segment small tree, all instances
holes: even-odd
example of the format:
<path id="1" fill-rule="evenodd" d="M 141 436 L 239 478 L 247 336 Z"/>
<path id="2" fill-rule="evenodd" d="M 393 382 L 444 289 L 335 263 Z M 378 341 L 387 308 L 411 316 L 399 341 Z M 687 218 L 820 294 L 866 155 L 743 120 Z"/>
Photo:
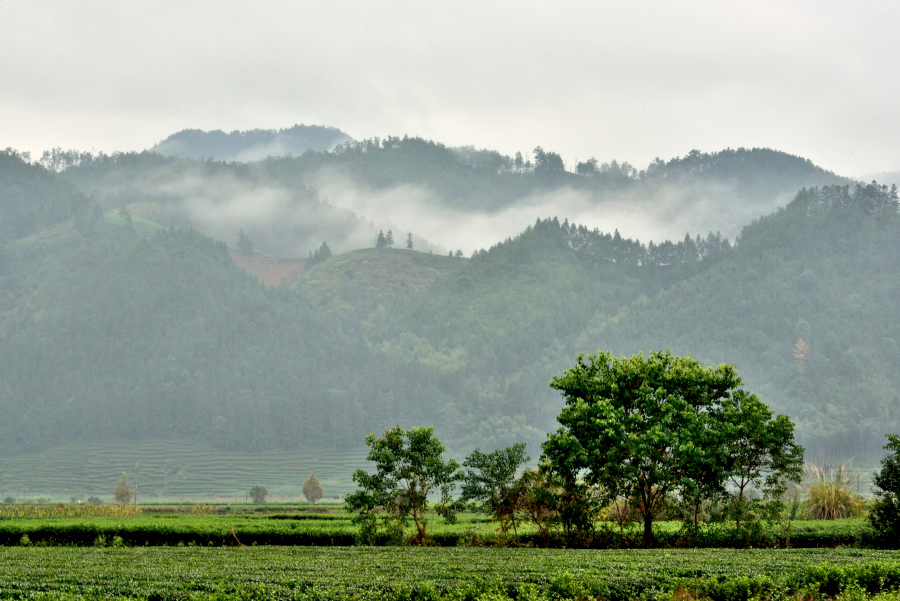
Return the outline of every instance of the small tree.
<path id="1" fill-rule="evenodd" d="M 896 542 L 900 537 L 900 436 L 893 434 L 886 434 L 888 441 L 884 448 L 888 452 L 881 461 L 881 470 L 874 474 L 873 482 L 876 487 L 875 493 L 876 499 L 869 515 L 870 523 L 878 535 L 885 540 Z"/>
<path id="2" fill-rule="evenodd" d="M 748 485 L 761 490 L 765 498 L 779 510 L 788 482 L 801 483 L 803 472 L 803 448 L 794 442 L 794 425 L 786 415 L 776 415 L 757 396 L 737 389 L 729 398 L 723 398 L 712 412 L 721 448 L 724 452 L 724 472 L 738 491 L 731 497 L 736 526 L 740 527 L 741 520 L 749 515 L 749 504 L 746 494 Z M 716 486 L 714 476 L 712 486 Z"/>
<path id="3" fill-rule="evenodd" d="M 384 248 L 387 244 L 386 239 L 384 235 L 382 230 L 380 230 L 376 239 L 376 245 L 375 243 L 376 248 Z"/>
<path id="4" fill-rule="evenodd" d="M 254 485 L 249 491 L 249 495 L 251 499 L 254 504 L 263 504 L 265 503 L 268 492 L 266 488 L 260 485 Z"/>
<path id="5" fill-rule="evenodd" d="M 386 236 L 385 241 L 385 246 L 388 247 L 393 247 L 394 243 L 393 235 L 392 234 L 392 230 L 389 230 Z"/>
<path id="6" fill-rule="evenodd" d="M 407 431 L 399 425 L 385 431 L 383 436 L 376 438 L 373 433 L 365 438 L 370 449 L 367 459 L 375 463 L 375 471 L 371 474 L 359 468 L 352 476 L 361 489 L 345 498 L 347 510 L 359 512 L 355 522 L 363 526 L 363 538 L 372 543 L 377 529 L 377 513 L 384 512 L 383 522 L 394 539 L 402 538 L 404 527 L 411 518 L 415 526 L 414 543 L 423 544 L 427 538 L 427 521 L 428 495 L 440 490 L 441 502 L 436 506 L 437 512 L 452 522 L 455 518 L 455 505 L 450 498 L 459 465 L 453 458 L 445 462 L 441 457 L 445 450 L 443 444 L 434 436 L 433 427 L 418 427 Z"/>
<path id="7" fill-rule="evenodd" d="M 413 248 L 413 242 L 411 233 L 408 233 L 406 244 L 406 248 L 410 250 L 414 249 Z"/>
<path id="8" fill-rule="evenodd" d="M 130 485 L 124 472 L 123 472 L 122 476 L 114 490 L 114 497 L 116 501 L 121 504 L 129 504 L 133 498 L 134 490 Z"/>
<path id="9" fill-rule="evenodd" d="M 313 503 L 317 503 L 323 496 L 323 489 L 315 474 L 313 472 L 303 485 L 302 488 L 302 493 L 307 500 Z"/>
<path id="10" fill-rule="evenodd" d="M 511 527 L 515 535 L 517 544 L 519 540 L 517 527 L 520 522 L 521 506 L 524 494 L 523 480 L 516 480 L 516 472 L 531 458 L 525 455 L 526 443 L 516 443 L 510 447 L 486 454 L 477 449 L 462 463 L 464 467 L 470 468 L 463 478 L 461 501 L 466 502 L 472 500 L 483 504 L 485 508 L 500 525 L 502 535 L 506 538 Z"/>

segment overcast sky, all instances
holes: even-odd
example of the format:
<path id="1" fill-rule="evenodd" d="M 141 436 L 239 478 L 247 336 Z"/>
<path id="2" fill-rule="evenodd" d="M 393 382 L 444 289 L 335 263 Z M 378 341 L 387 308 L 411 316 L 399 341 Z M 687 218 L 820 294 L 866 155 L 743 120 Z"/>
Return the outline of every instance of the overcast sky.
<path id="1" fill-rule="evenodd" d="M 575 159 L 626 160 L 641 168 L 655 157 L 670 158 L 696 148 L 707 151 L 740 146 L 767 146 L 807 157 L 824 167 L 851 176 L 900 169 L 899 2 L 765 1 L 470 1 L 436 2 L 385 0 L 328 1 L 133 0 L 0 0 L 0 144 L 37 153 L 52 146 L 110 151 L 143 149 L 184 128 L 221 129 L 283 128 L 298 123 L 336 126 L 355 138 L 410 134 L 454 145 L 474 145 L 512 153 L 539 145 L 561 153 L 571 167 Z"/>

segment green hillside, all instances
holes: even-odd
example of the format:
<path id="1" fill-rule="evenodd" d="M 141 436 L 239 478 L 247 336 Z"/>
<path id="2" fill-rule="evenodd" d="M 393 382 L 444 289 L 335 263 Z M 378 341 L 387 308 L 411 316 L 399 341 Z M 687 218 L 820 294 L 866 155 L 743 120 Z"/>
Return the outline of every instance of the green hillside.
<path id="1" fill-rule="evenodd" d="M 427 290 L 441 275 L 452 272 L 465 264 L 466 260 L 414 251 L 385 248 L 374 248 L 355 251 L 336 256 L 304 273 L 295 287 L 326 314 L 338 317 L 346 327 L 356 328 L 380 307 L 392 307 L 404 299 Z"/>

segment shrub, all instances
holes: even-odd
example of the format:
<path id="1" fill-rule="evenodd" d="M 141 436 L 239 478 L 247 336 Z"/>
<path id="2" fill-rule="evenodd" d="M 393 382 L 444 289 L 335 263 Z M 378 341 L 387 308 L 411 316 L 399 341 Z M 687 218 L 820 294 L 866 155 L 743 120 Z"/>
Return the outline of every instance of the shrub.
<path id="1" fill-rule="evenodd" d="M 3 502 L 6 504 L 11 504 L 15 503 L 15 498 L 11 496 L 8 496 L 4 498 Z"/>
<path id="2" fill-rule="evenodd" d="M 862 516 L 865 510 L 865 503 L 863 498 L 852 491 L 851 487 L 859 482 L 859 473 L 855 471 L 850 472 L 849 463 L 845 463 L 835 467 L 825 467 L 814 463 L 806 464 L 805 470 L 808 484 L 807 493 L 807 518 L 830 520 Z"/>
<path id="3" fill-rule="evenodd" d="M 116 501 L 121 504 L 126 504 L 130 503 L 134 495 L 134 490 L 130 485 L 124 472 L 123 472 L 122 476 L 115 489 L 113 494 Z"/>
<path id="4" fill-rule="evenodd" d="M 266 488 L 259 485 L 254 485 L 249 491 L 249 495 L 253 503 L 257 504 L 261 504 L 265 503 L 268 492 Z"/>
<path id="5" fill-rule="evenodd" d="M 309 501 L 316 504 L 323 496 L 323 488 L 313 472 L 304 484 L 303 483 L 302 490 L 303 496 Z"/>

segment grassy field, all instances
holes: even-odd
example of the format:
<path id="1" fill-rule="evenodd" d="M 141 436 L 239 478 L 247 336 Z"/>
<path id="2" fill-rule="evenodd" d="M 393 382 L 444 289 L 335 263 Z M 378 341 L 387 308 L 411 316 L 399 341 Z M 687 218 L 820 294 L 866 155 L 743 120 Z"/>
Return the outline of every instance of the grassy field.
<path id="1" fill-rule="evenodd" d="M 96 598 L 183 599 L 228 598 L 255 599 L 470 599 L 474 600 L 595 598 L 617 600 L 671 598 L 677 590 L 682 601 L 693 597 L 723 600 L 829 598 L 849 589 L 858 595 L 888 590 L 900 586 L 900 556 L 895 552 L 854 550 L 730 550 L 586 551 L 537 549 L 419 548 L 286 548 L 282 547 L 194 548 L 155 547 L 118 549 L 38 548 L 0 548 L 0 598 L 55 598 L 65 596 Z"/>
<path id="2" fill-rule="evenodd" d="M 182 441 L 146 441 L 142 442 L 107 442 L 85 445 L 71 445 L 45 451 L 0 458 L 0 499 L 12 497 L 18 500 L 43 498 L 68 502 L 73 497 L 83 499 L 95 495 L 108 502 L 112 500 L 112 492 L 124 471 L 131 482 L 137 481 L 139 502 L 244 502 L 251 485 L 266 486 L 271 502 L 298 501 L 301 497 L 301 486 L 311 473 L 315 472 L 324 489 L 326 502 L 356 489 L 350 476 L 355 468 L 365 467 L 367 448 L 344 450 L 271 451 L 259 453 L 229 453 L 199 444 Z"/>
<path id="3" fill-rule="evenodd" d="M 149 236 L 165 228 L 154 222 L 138 217 L 132 217 L 132 226 L 135 231 L 145 236 Z M 117 213 L 109 213 L 103 216 L 107 222 L 111 224 L 123 227 L 127 225 L 126 217 L 121 216 Z"/>

